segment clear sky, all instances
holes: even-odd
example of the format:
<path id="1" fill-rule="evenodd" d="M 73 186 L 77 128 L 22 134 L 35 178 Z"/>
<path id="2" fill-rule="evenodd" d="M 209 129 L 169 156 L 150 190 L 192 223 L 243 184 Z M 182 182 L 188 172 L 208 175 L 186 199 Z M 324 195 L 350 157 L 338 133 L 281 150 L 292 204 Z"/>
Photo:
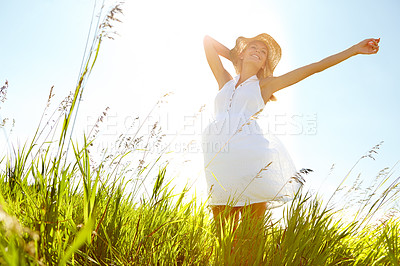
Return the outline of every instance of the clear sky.
<path id="1" fill-rule="evenodd" d="M 274 74 L 281 75 L 293 69 L 322 59 L 347 48 L 366 38 L 381 38 L 379 54 L 373 55 L 359 55 L 277 93 L 278 101 L 267 105 L 263 112 L 265 125 L 282 140 L 292 156 L 298 169 L 309 168 L 315 171 L 306 177 L 308 186 L 316 190 L 325 191 L 336 187 L 354 163 L 372 147 L 383 140 L 384 144 L 374 160 L 365 158 L 355 170 L 368 184 L 383 167 L 391 167 L 400 159 L 399 120 L 400 107 L 398 103 L 400 96 L 398 81 L 400 56 L 399 50 L 400 2 L 396 0 L 330 1 L 307 0 L 303 1 L 274 0 L 222 1 L 209 0 L 195 1 L 127 1 L 123 6 L 122 24 L 116 24 L 115 29 L 119 34 L 114 41 L 108 40 L 103 43 L 98 61 L 86 87 L 75 132 L 79 136 L 90 127 L 106 107 L 110 107 L 108 119 L 102 124 L 103 145 L 111 145 L 132 119 L 138 115 L 143 119 L 162 94 L 172 91 L 167 103 L 156 110 L 150 120 L 154 123 L 159 117 L 169 139 L 184 126 L 184 133 L 176 142 L 176 153 L 179 158 L 182 145 L 193 139 L 198 143 L 183 156 L 191 160 L 170 171 L 179 171 L 182 181 L 187 177 L 198 181 L 198 188 L 203 186 L 201 173 L 200 135 L 199 121 L 192 126 L 189 119 L 206 103 L 206 109 L 200 116 L 205 122 L 212 111 L 214 97 L 218 88 L 206 61 L 203 48 L 203 38 L 206 33 L 232 49 L 238 36 L 252 37 L 262 32 L 272 35 L 282 47 L 282 58 Z M 7 100 L 0 108 L 1 118 L 15 119 L 16 123 L 10 135 L 10 121 L 0 135 L 2 153 L 6 151 L 5 134 L 14 141 L 23 142 L 33 135 L 48 98 L 50 87 L 54 85 L 53 109 L 74 88 L 83 54 L 94 2 L 87 0 L 44 0 L 32 1 L 1 1 L 0 31 L 2 38 L 1 45 L 0 83 L 9 80 Z M 227 69 L 234 75 L 233 67 L 224 61 Z M 335 168 L 332 174 L 327 176 L 333 163 Z"/>

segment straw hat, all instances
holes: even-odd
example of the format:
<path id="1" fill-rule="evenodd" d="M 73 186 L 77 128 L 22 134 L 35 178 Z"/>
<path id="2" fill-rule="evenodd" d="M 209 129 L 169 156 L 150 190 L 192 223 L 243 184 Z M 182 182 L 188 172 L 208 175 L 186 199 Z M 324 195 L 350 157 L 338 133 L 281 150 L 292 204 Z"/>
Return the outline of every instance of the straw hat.
<path id="1" fill-rule="evenodd" d="M 264 78 L 272 75 L 275 68 L 280 60 L 281 56 L 281 49 L 278 43 L 269 35 L 265 33 L 263 33 L 252 38 L 238 37 L 236 40 L 236 44 L 234 48 L 230 50 L 230 55 L 237 74 L 239 74 L 241 70 L 241 61 L 242 61 L 239 57 L 244 50 L 250 42 L 258 40 L 263 42 L 267 46 L 268 50 L 267 61 L 267 66 L 264 71 L 260 78 Z"/>

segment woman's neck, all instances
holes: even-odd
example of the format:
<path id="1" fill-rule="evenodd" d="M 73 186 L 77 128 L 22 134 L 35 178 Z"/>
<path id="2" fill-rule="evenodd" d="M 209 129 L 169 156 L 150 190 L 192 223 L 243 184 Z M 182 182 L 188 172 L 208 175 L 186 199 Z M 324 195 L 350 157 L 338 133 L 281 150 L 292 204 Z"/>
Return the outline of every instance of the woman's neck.
<path id="1" fill-rule="evenodd" d="M 240 76 L 238 81 L 238 85 L 239 84 L 243 82 L 249 78 L 257 74 L 257 70 L 256 69 L 252 69 L 246 68 L 247 69 L 242 69 L 241 73 L 240 71 Z"/>

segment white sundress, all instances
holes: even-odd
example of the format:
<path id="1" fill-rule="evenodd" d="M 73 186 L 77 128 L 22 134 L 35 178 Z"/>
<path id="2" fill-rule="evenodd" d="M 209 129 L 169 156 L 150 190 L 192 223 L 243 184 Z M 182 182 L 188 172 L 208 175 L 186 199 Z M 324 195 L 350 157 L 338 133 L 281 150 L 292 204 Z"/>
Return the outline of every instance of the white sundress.
<path id="1" fill-rule="evenodd" d="M 208 191 L 210 195 L 208 203 L 212 205 L 221 205 L 242 206 L 262 202 L 268 202 L 267 208 L 272 208 L 280 206 L 293 199 L 294 195 L 301 186 L 299 182 L 292 178 L 296 173 L 296 169 L 284 146 L 275 136 L 266 134 L 261 128 L 254 117 L 263 110 L 265 104 L 261 94 L 258 77 L 254 75 L 235 88 L 240 76 L 239 75 L 227 82 L 216 95 L 214 103 L 214 119 L 202 130 L 202 148 L 204 160 L 204 169 Z"/>

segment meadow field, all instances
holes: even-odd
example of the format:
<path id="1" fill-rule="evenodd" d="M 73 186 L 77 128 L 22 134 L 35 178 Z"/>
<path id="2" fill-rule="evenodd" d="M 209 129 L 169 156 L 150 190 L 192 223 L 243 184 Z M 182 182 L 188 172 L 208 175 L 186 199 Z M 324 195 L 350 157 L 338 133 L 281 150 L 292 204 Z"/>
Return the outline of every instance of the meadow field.
<path id="1" fill-rule="evenodd" d="M 267 212 L 261 225 L 252 223 L 248 213 L 244 214 L 235 231 L 232 219 L 227 219 L 223 225 L 214 221 L 206 202 L 200 202 L 193 196 L 188 196 L 189 187 L 178 192 L 171 187 L 168 162 L 163 162 L 164 152 L 151 160 L 143 159 L 138 164 L 130 163 L 129 158 L 143 151 L 143 138 L 138 131 L 133 137 L 122 135 L 115 140 L 119 149 L 100 155 L 94 154 L 91 148 L 97 137 L 99 125 L 107 114 L 107 110 L 99 116 L 98 123 L 78 141 L 73 141 L 71 137 L 82 94 L 100 50 L 102 41 L 111 36 L 106 33 L 120 8 L 117 4 L 99 25 L 92 42 L 88 47 L 76 88 L 52 111 L 50 107 L 53 93 L 51 89 L 43 114 L 42 118 L 32 139 L 21 146 L 11 144 L 11 154 L 0 154 L 0 264 L 5 265 L 400 265 L 399 218 L 398 211 L 393 204 L 399 197 L 399 177 L 394 176 L 390 169 L 384 169 L 377 174 L 374 182 L 366 189 L 359 188 L 360 181 L 356 180 L 353 187 L 346 189 L 340 184 L 328 202 L 324 202 L 316 195 L 303 190 L 283 209 L 282 220 L 272 220 L 271 211 Z M 361 160 L 371 160 L 379 150 L 380 142 L 368 151 L 355 165 Z M 149 138 L 156 143 L 162 141 L 155 124 Z M 9 84 L 5 83 L 1 90 L 1 104 L 5 99 Z M 150 191 L 143 193 L 143 186 L 149 180 L 152 185 Z M 351 204 L 330 204 L 345 201 L 356 198 Z"/>

